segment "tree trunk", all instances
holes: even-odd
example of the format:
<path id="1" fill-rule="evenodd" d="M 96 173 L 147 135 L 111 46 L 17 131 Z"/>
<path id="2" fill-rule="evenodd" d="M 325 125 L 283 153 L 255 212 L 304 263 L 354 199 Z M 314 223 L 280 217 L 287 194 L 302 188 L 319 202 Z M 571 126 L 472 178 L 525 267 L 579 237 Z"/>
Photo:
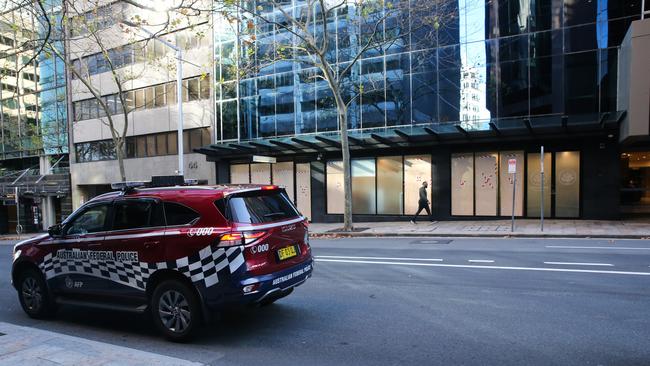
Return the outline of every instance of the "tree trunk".
<path id="1" fill-rule="evenodd" d="M 344 191 L 344 222 L 343 231 L 353 231 L 352 208 L 352 198 L 351 175 L 350 157 L 347 124 L 347 106 L 338 93 L 334 93 L 337 106 L 337 110 L 341 134 L 341 143 L 343 167 Z"/>
<path id="2" fill-rule="evenodd" d="M 124 165 L 124 138 L 118 138 L 115 144 L 115 148 L 117 157 L 121 180 L 122 182 L 126 182 L 126 175 Z"/>

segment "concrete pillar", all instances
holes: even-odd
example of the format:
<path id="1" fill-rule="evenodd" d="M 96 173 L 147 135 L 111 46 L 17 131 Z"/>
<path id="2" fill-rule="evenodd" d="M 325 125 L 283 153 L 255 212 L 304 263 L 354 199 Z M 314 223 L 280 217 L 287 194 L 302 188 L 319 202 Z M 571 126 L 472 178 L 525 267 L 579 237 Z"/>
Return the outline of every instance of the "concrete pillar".
<path id="1" fill-rule="evenodd" d="M 55 224 L 57 219 L 56 217 L 54 197 L 49 196 L 47 197 L 43 197 L 41 202 L 42 222 L 42 229 L 47 230 L 51 226 Z"/>
<path id="2" fill-rule="evenodd" d="M 41 218 L 41 229 L 46 230 L 50 226 L 54 224 L 56 220 L 54 201 L 54 197 L 42 197 L 41 202 L 39 206 L 42 217 Z M 50 156 L 41 156 L 39 159 L 39 175 L 47 175 L 51 174 L 50 170 L 51 164 Z"/>
<path id="3" fill-rule="evenodd" d="M 49 156 L 41 156 L 39 159 L 39 174 L 41 175 L 45 175 L 50 174 L 51 163 L 50 158 Z"/>

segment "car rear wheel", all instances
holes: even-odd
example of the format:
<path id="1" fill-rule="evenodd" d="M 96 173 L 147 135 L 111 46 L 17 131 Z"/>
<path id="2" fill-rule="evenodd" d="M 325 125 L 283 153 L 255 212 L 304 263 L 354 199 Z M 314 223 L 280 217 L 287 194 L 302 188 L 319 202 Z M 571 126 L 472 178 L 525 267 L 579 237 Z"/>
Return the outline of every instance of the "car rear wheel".
<path id="1" fill-rule="evenodd" d="M 54 313 L 55 307 L 48 292 L 45 282 L 41 274 L 33 269 L 25 269 L 19 276 L 17 286 L 20 304 L 27 315 L 33 318 L 41 319 L 49 317 Z"/>
<path id="2" fill-rule="evenodd" d="M 151 309 L 151 314 L 155 323 L 161 332 L 169 339 L 173 341 L 184 341 L 189 339 L 201 322 L 201 308 L 197 297 L 193 290 L 183 283 L 176 280 L 167 280 L 158 285 L 154 291 L 152 296 Z"/>

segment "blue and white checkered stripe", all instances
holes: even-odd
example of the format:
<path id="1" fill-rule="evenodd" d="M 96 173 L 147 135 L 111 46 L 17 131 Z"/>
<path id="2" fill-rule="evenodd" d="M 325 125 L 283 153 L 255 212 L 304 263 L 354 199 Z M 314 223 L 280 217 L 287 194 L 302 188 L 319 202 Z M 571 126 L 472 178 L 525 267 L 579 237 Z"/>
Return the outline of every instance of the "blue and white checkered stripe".
<path id="1" fill-rule="evenodd" d="M 146 289 L 146 283 L 151 274 L 160 269 L 170 269 L 178 271 L 188 277 L 192 282 L 197 283 L 203 282 L 207 288 L 219 283 L 219 277 L 224 275 L 227 269 L 231 274 L 238 270 L 244 263 L 243 246 L 221 248 L 211 245 L 202 249 L 195 254 L 172 261 L 151 263 L 147 262 L 131 262 L 64 259 L 58 258 L 54 252 L 46 255 L 40 267 L 48 280 L 55 277 L 68 274 L 82 274 L 101 278 L 134 288 L 142 290 Z"/>

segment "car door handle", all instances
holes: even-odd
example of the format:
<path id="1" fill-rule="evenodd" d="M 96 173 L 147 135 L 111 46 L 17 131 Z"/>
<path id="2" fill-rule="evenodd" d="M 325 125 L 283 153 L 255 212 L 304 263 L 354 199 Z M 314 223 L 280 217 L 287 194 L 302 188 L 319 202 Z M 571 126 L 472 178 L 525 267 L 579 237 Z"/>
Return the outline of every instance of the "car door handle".
<path id="1" fill-rule="evenodd" d="M 145 249 L 149 249 L 154 247 L 158 245 L 161 242 L 159 241 L 149 241 L 144 243 L 144 247 Z"/>
<path id="2" fill-rule="evenodd" d="M 102 243 L 92 243 L 88 244 L 88 247 L 97 247 L 102 245 Z"/>

